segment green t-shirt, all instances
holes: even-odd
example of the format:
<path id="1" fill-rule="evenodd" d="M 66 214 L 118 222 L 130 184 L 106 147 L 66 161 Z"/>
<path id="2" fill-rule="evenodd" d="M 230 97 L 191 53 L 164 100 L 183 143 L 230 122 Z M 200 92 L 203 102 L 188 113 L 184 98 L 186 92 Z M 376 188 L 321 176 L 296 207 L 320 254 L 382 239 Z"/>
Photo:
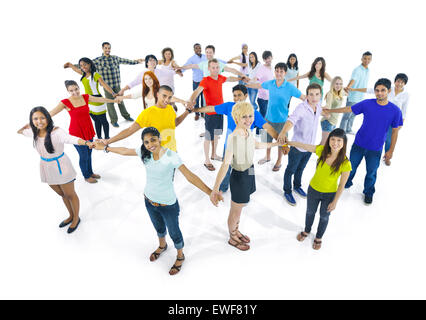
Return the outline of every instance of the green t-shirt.
<path id="1" fill-rule="evenodd" d="M 337 192 L 338 186 L 337 182 L 343 171 L 344 172 L 349 172 L 352 170 L 350 161 L 347 158 L 340 167 L 337 173 L 333 173 L 332 169 L 326 162 L 322 163 L 317 166 L 315 174 L 310 183 L 310 186 L 314 189 L 319 192 L 326 193 L 330 193 Z M 320 157 L 324 148 L 324 145 L 317 145 L 315 152 L 318 157 Z"/>
<path id="2" fill-rule="evenodd" d="M 320 85 L 321 89 L 321 96 L 323 93 L 323 89 L 324 81 L 320 79 L 314 75 L 310 80 L 309 84 L 316 83 Z"/>

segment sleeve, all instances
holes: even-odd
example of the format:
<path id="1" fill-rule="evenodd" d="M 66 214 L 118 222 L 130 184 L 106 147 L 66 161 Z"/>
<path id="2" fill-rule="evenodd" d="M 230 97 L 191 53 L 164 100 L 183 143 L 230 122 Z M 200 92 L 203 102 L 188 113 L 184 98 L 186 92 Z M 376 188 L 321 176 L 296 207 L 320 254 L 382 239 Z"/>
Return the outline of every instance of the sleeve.
<path id="1" fill-rule="evenodd" d="M 326 104 L 325 108 L 330 109 L 331 109 L 333 100 L 333 93 L 332 95 L 331 91 L 327 93 L 326 96 Z"/>
<path id="2" fill-rule="evenodd" d="M 355 80 L 355 81 L 359 78 L 358 73 L 358 68 L 355 68 L 352 73 L 351 78 L 351 80 Z"/>
<path id="3" fill-rule="evenodd" d="M 148 109 L 143 110 L 139 115 L 135 121 L 137 123 L 138 123 L 141 128 L 144 128 L 149 126 L 147 118 L 148 120 L 149 116 L 149 112 L 151 111 L 150 108 L 146 108 Z"/>
<path id="4" fill-rule="evenodd" d="M 223 76 L 220 77 L 221 80 L 220 81 L 221 83 L 225 83 L 227 79 L 227 77 Z"/>
<path id="5" fill-rule="evenodd" d="M 403 119 L 407 119 L 406 118 L 407 109 L 409 100 L 409 95 L 407 94 L 406 98 L 403 103 L 401 108 L 402 114 Z"/>
<path id="6" fill-rule="evenodd" d="M 397 107 L 396 106 L 397 111 L 391 124 L 392 129 L 393 128 L 397 128 L 403 125 L 403 119 L 401 110 Z"/>
<path id="7" fill-rule="evenodd" d="M 205 90 L 207 87 L 207 77 L 203 77 L 202 81 L 200 82 L 199 86 L 203 87 Z"/>
<path id="8" fill-rule="evenodd" d="M 94 77 L 94 81 L 97 82 L 98 82 L 101 77 L 101 75 L 97 72 L 95 72 Z"/>
<path id="9" fill-rule="evenodd" d="M 57 134 L 61 143 L 71 144 L 78 145 L 78 142 L 80 138 L 70 135 L 60 128 L 57 128 Z"/>
<path id="10" fill-rule="evenodd" d="M 183 65 L 186 66 L 190 64 L 194 64 L 192 61 L 192 57 L 191 57 L 186 61 L 187 62 Z M 187 70 L 183 70 L 181 71 L 185 71 Z"/>
<path id="11" fill-rule="evenodd" d="M 293 85 L 293 92 L 292 96 L 298 98 L 300 98 L 302 94 L 302 92 Z"/>
<path id="12" fill-rule="evenodd" d="M 315 149 L 315 154 L 319 157 L 320 157 L 324 148 L 324 146 L 322 145 L 317 145 Z"/>
<path id="13" fill-rule="evenodd" d="M 120 64 L 124 64 L 133 65 L 138 64 L 138 61 L 134 60 L 127 59 L 119 57 L 117 57 L 118 63 Z"/>
<path id="14" fill-rule="evenodd" d="M 183 163 L 179 155 L 175 152 L 170 150 L 172 159 L 170 160 L 172 160 L 172 164 L 174 168 L 179 168 Z"/>
<path id="15" fill-rule="evenodd" d="M 130 89 L 136 86 L 141 85 L 142 85 L 142 83 L 143 73 L 140 73 L 132 82 L 127 85 Z"/>
<path id="16" fill-rule="evenodd" d="M 133 93 L 131 93 L 131 98 L 133 99 L 137 99 L 142 97 L 142 92 L 143 91 L 139 90 Z"/>
<path id="17" fill-rule="evenodd" d="M 352 171 L 352 168 L 351 163 L 347 158 L 342 165 L 342 172 L 348 172 Z"/>
<path id="18" fill-rule="evenodd" d="M 258 110 L 255 110 L 254 113 L 254 123 L 255 127 L 259 128 L 263 128 L 263 127 L 266 122 L 266 121 Z"/>
<path id="19" fill-rule="evenodd" d="M 351 107 L 352 112 L 356 115 L 360 114 L 364 112 L 364 107 L 363 109 L 364 104 L 363 101 L 360 102 L 352 106 Z"/>
<path id="20" fill-rule="evenodd" d="M 137 148 L 136 147 L 135 151 L 138 157 L 141 158 L 142 158 L 141 147 Z"/>
<path id="21" fill-rule="evenodd" d="M 263 89 L 269 90 L 270 81 L 265 81 L 267 82 L 263 82 L 261 85 Z"/>
<path id="22" fill-rule="evenodd" d="M 31 128 L 27 128 L 29 129 L 24 129 L 22 133 L 24 136 L 28 137 L 32 137 L 34 136 L 33 132 Z"/>
<path id="23" fill-rule="evenodd" d="M 220 69 L 220 73 L 224 72 L 224 68 L 226 65 L 227 64 L 221 61 L 219 61 Z"/>
<path id="24" fill-rule="evenodd" d="M 302 105 L 298 105 L 293 112 L 288 118 L 287 120 L 291 122 L 294 126 L 303 116 L 303 115 L 301 111 Z"/>
<path id="25" fill-rule="evenodd" d="M 225 115 L 228 114 L 229 108 L 229 103 L 225 103 L 218 105 L 214 107 L 215 111 L 217 114 L 221 114 Z"/>

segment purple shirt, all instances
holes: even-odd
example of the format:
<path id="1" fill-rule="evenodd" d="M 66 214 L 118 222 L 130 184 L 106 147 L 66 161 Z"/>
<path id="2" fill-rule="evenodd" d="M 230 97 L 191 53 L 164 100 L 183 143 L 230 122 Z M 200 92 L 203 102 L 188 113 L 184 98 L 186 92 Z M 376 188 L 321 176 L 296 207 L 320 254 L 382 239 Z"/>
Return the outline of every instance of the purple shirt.
<path id="1" fill-rule="evenodd" d="M 154 68 L 154 73 L 157 77 L 160 85 L 166 85 L 172 88 L 173 92 L 174 90 L 174 77 L 176 73 L 174 70 L 168 69 L 162 69 L 156 68 L 155 70 Z M 143 76 L 145 72 L 150 70 L 145 70 L 136 77 L 132 82 L 127 85 L 130 89 L 134 87 L 142 84 Z"/>
<path id="2" fill-rule="evenodd" d="M 256 74 L 256 78 L 258 78 L 259 82 L 262 83 L 274 79 L 274 76 L 272 68 L 265 67 L 263 64 L 258 70 Z M 258 94 L 258 98 L 265 100 L 269 100 L 269 94 L 268 90 L 264 89 L 259 89 Z"/>
<path id="3" fill-rule="evenodd" d="M 293 130 L 294 134 L 292 140 L 298 142 L 314 145 L 316 140 L 316 135 L 321 116 L 322 110 L 321 104 L 319 102 L 316 108 L 316 112 L 315 114 L 312 108 L 307 101 L 305 101 L 298 105 L 293 112 L 288 118 L 287 121 L 289 121 L 294 125 Z M 298 148 L 297 149 L 302 152 L 306 152 L 307 151 L 302 149 Z"/>

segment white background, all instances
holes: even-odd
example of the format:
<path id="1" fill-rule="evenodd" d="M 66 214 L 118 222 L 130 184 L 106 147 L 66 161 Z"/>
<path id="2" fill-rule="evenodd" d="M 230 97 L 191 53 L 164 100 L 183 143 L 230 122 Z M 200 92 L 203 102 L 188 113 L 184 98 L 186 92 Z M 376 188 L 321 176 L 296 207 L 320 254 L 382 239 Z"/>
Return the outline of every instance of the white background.
<path id="1" fill-rule="evenodd" d="M 424 153 L 424 6 L 417 1 L 285 1 L 254 2 L 242 1 L 183 2 L 95 1 L 17 1 L 4 4 L 1 13 L 1 71 L 3 140 L 1 163 L 3 180 L 0 231 L 0 298 L 143 299 L 318 299 L 426 298 L 424 235 L 425 213 L 422 203 L 425 176 L 423 168 Z M 93 156 L 94 170 L 103 177 L 97 185 L 88 185 L 81 177 L 76 150 L 71 146 L 65 147 L 79 175 L 75 184 L 81 203 L 81 226 L 71 236 L 56 226 L 67 216 L 61 199 L 39 180 L 39 157 L 29 140 L 15 132 L 26 123 L 30 109 L 41 104 L 50 110 L 68 95 L 63 84 L 66 79 L 79 80 L 78 75 L 61 67 L 67 60 L 75 63 L 83 56 L 94 58 L 101 55 L 102 41 L 111 42 L 113 55 L 134 59 L 153 53 L 160 57 L 161 48 L 168 46 L 174 48 L 176 61 L 182 65 L 193 53 L 192 44 L 215 45 L 217 58 L 228 59 L 239 54 L 242 43 L 247 43 L 250 51 L 256 51 L 259 57 L 264 50 L 272 50 L 275 63 L 286 60 L 289 53 L 296 52 L 301 72 L 307 72 L 314 58 L 322 55 L 326 60 L 328 73 L 332 76 L 341 75 L 347 84 L 352 71 L 360 62 L 361 54 L 369 49 L 373 54 L 369 86 L 380 77 L 393 78 L 399 71 L 408 74 L 411 97 L 406 123 L 401 131 L 391 167 L 380 166 L 373 205 L 367 208 L 362 201 L 364 162 L 360 166 L 353 187 L 344 193 L 330 220 L 321 251 L 315 252 L 311 247 L 312 238 L 300 244 L 294 239 L 304 224 L 306 201 L 299 198 L 297 208 L 290 207 L 282 198 L 282 178 L 287 159 L 279 173 L 271 172 L 272 164 L 256 167 L 257 191 L 242 215 L 241 229 L 252 238 L 251 251 L 240 252 L 227 244 L 227 219 L 230 197 L 228 192 L 219 208 L 214 208 L 205 195 L 188 183 L 179 172 L 175 178 L 175 187 L 181 207 L 180 223 L 184 235 L 186 259 L 181 274 L 170 278 L 168 271 L 174 261 L 175 253 L 170 238 L 168 251 L 155 263 L 148 262 L 149 255 L 157 246 L 156 236 L 144 206 L 142 195 L 145 181 L 144 169 L 139 160 L 95 152 Z M 202 140 L 198 136 L 204 126 L 202 121 L 194 122 L 192 114 L 176 130 L 179 153 L 187 166 L 212 187 L 217 172 L 211 173 L 203 168 Z M 176 96 L 186 99 L 190 97 L 192 86 L 191 72 L 186 72 L 184 78 L 176 78 Z M 122 65 L 122 86 L 129 82 L 143 69 L 142 65 L 132 66 Z M 304 173 L 303 182 L 305 189 L 314 172 L 316 157 L 312 156 Z M 142 109 L 140 101 L 126 101 L 127 108 L 134 119 Z M 135 147 L 140 146 L 140 132 L 116 145 Z M 69 115 L 64 112 L 54 118 L 56 125 L 68 129 Z M 225 84 L 224 90 L 225 101 L 230 101 L 232 84 Z M 120 130 L 130 124 L 119 117 Z M 263 157 L 265 151 L 257 151 L 255 161 Z M 359 127 L 363 117 L 357 117 L 354 128 Z M 303 91 L 307 84 L 306 80 L 300 82 Z M 111 128 L 113 135 L 120 131 Z"/>

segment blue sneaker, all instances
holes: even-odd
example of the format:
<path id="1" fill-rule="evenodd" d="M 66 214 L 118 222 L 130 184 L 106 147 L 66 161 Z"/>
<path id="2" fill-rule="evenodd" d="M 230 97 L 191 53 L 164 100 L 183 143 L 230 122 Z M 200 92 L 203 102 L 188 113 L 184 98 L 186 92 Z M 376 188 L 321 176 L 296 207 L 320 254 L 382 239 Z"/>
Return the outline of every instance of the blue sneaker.
<path id="1" fill-rule="evenodd" d="M 304 198 L 308 197 L 307 196 L 307 195 L 301 187 L 297 188 L 295 188 L 294 191 L 300 196 Z"/>
<path id="2" fill-rule="evenodd" d="M 286 200 L 290 205 L 295 206 L 296 206 L 296 201 L 293 196 L 292 193 L 284 193 L 284 196 Z"/>
<path id="3" fill-rule="evenodd" d="M 111 126 L 115 127 L 119 127 L 118 123 L 116 122 L 111 124 L 113 125 Z"/>

